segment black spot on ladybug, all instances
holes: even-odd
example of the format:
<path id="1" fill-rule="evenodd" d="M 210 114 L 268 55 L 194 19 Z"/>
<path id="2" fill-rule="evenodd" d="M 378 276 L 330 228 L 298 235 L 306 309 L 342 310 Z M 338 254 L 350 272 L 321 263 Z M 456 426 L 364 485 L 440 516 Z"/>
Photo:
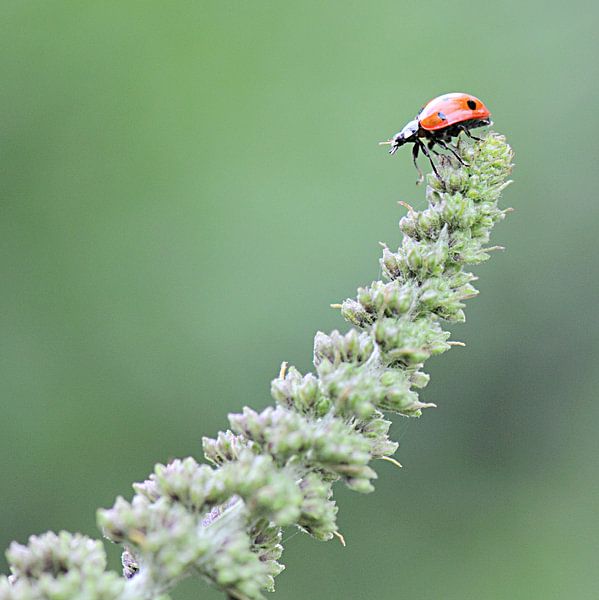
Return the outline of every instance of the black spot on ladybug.
<path id="1" fill-rule="evenodd" d="M 470 98 L 467 102 L 468 107 L 472 110 L 475 110 L 477 107 L 477 105 L 475 101 L 471 99 Z"/>
<path id="2" fill-rule="evenodd" d="M 437 114 L 440 119 L 444 121 L 447 120 L 447 119 L 446 115 L 442 112 L 438 112 Z"/>

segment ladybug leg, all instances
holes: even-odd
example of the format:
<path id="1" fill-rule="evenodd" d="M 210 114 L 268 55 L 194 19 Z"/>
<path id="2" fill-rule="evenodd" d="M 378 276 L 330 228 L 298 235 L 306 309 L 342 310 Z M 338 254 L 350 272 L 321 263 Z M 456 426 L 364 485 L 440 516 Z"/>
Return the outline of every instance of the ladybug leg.
<path id="1" fill-rule="evenodd" d="M 424 144 L 420 141 L 418 141 L 418 143 L 422 151 L 429 160 L 430 163 L 433 171 L 438 179 L 442 181 L 442 179 L 430 154 L 428 150 Z"/>
<path id="2" fill-rule="evenodd" d="M 429 141 L 427 146 L 428 146 L 429 151 L 433 152 L 435 155 L 440 156 L 440 153 L 436 150 L 434 148 L 435 142 L 436 141 L 432 140 L 430 141 Z"/>
<path id="3" fill-rule="evenodd" d="M 438 142 L 440 146 L 447 150 L 451 152 L 461 165 L 465 166 L 469 166 L 463 160 L 461 156 L 448 144 L 441 140 L 438 141 Z"/>
<path id="4" fill-rule="evenodd" d="M 477 137 L 471 134 L 469 130 L 465 127 L 462 128 L 462 129 L 467 136 L 468 137 L 471 139 L 478 141 L 482 141 L 482 138 Z"/>
<path id="5" fill-rule="evenodd" d="M 412 152 L 413 160 L 414 165 L 418 173 L 417 185 L 421 184 L 424 180 L 424 176 L 419 166 L 418 165 L 417 160 L 420 148 L 420 144 L 416 142 L 413 146 Z"/>
<path id="6" fill-rule="evenodd" d="M 455 135 L 455 143 L 452 144 L 453 139 L 451 138 L 447 140 L 448 145 L 458 152 L 460 152 L 460 141 L 461 143 L 460 135 L 462 131 L 463 130 L 459 129 Z"/>

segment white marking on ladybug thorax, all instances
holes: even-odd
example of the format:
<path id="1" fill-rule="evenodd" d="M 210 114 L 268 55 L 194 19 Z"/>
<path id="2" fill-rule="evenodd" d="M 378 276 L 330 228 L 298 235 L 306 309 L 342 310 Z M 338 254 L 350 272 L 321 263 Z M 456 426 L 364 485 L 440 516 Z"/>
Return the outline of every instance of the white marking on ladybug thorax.
<path id="1" fill-rule="evenodd" d="M 403 128 L 400 133 L 403 137 L 405 139 L 412 137 L 416 134 L 419 128 L 418 120 L 414 119 L 408 123 Z"/>

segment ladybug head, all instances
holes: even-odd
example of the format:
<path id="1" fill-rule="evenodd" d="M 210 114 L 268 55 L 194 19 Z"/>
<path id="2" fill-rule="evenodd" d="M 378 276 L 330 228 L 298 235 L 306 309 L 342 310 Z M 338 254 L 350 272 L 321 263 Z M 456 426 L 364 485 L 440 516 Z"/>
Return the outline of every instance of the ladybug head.
<path id="1" fill-rule="evenodd" d="M 406 124 L 402 130 L 393 136 L 391 143 L 391 148 L 389 151 L 390 154 L 394 154 L 397 150 L 400 147 L 406 143 L 415 141 L 416 136 L 419 128 L 418 120 L 415 119 Z"/>

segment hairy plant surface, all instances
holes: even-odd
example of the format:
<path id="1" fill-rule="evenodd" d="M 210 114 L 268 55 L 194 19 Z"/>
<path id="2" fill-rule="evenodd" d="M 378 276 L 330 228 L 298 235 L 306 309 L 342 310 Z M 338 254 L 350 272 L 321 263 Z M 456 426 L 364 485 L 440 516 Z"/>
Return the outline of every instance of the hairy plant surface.
<path id="1" fill-rule="evenodd" d="M 512 152 L 502 136 L 492 133 L 483 140 L 460 150 L 469 166 L 461 167 L 446 161 L 441 170 L 443 181 L 429 176 L 426 210 L 416 212 L 411 206 L 399 224 L 404 237 L 397 251 L 384 246 L 381 262 L 383 280 L 358 289 L 357 296 L 338 305 L 344 318 L 355 327 L 345 334 L 317 332 L 314 342 L 314 373 L 303 374 L 285 364 L 272 384 L 273 406 L 259 412 L 246 407 L 241 414 L 229 414 L 229 429 L 213 439 L 203 439 L 204 455 L 210 464 L 200 464 L 190 457 L 157 466 L 145 482 L 134 484 L 135 495 L 131 501 L 119 497 L 112 508 L 98 511 L 98 523 L 107 538 L 124 546 L 123 558 L 124 578 L 106 569 L 106 558 L 101 542 L 66 532 L 32 536 L 26 546 L 13 542 L 7 553 L 13 575 L 0 578 L 0 600 L 63 600 L 73 598 L 88 600 L 141 600 L 161 598 L 184 576 L 201 576 L 237 600 L 258 600 L 274 588 L 274 578 L 281 572 L 282 528 L 294 525 L 317 540 L 328 540 L 338 534 L 332 487 L 338 480 L 357 492 L 371 492 L 376 474 L 370 465 L 373 458 L 390 460 L 398 445 L 388 437 L 389 425 L 386 412 L 414 418 L 435 404 L 421 401 L 417 392 L 430 380 L 422 365 L 430 356 L 446 352 L 455 344 L 440 323 L 464 321 L 464 300 L 476 296 L 475 277 L 464 268 L 488 260 L 490 231 L 507 213 L 496 206 L 511 170 Z"/>

